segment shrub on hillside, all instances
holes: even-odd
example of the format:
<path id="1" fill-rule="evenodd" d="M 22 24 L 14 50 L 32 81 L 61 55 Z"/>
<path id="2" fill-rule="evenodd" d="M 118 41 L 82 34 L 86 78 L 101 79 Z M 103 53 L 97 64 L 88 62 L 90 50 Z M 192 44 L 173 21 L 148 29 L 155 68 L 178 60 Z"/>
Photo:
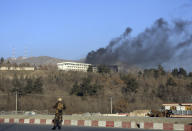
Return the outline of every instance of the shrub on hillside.
<path id="1" fill-rule="evenodd" d="M 123 75 L 125 76 L 121 76 L 121 78 L 124 82 L 126 86 L 122 88 L 122 93 L 125 94 L 129 93 L 130 92 L 136 92 L 139 86 L 138 87 L 138 83 L 136 79 L 128 75 Z"/>
<path id="2" fill-rule="evenodd" d="M 101 86 L 96 83 L 92 84 L 91 81 L 91 79 L 89 78 L 84 78 L 82 81 L 82 83 L 78 84 L 76 81 L 74 85 L 73 84 L 73 88 L 72 88 L 70 93 L 71 95 L 73 94 L 79 96 L 89 96 L 98 95 L 98 93 L 101 88 Z"/>
<path id="3" fill-rule="evenodd" d="M 177 84 L 172 77 L 169 77 L 166 83 L 167 86 L 177 86 Z"/>

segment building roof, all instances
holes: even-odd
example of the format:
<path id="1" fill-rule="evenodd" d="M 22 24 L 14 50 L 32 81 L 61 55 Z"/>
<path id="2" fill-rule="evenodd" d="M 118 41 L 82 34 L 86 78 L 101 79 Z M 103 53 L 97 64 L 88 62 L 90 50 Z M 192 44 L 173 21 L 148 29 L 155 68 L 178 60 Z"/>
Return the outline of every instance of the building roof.
<path id="1" fill-rule="evenodd" d="M 182 106 L 188 105 L 192 105 L 192 103 L 165 103 L 161 105 L 166 106 L 173 106 L 184 105 Z"/>
<path id="2" fill-rule="evenodd" d="M 87 63 L 74 62 L 67 61 L 67 62 L 56 63 L 59 64 L 63 64 L 68 63 L 81 64 L 92 65 Z"/>

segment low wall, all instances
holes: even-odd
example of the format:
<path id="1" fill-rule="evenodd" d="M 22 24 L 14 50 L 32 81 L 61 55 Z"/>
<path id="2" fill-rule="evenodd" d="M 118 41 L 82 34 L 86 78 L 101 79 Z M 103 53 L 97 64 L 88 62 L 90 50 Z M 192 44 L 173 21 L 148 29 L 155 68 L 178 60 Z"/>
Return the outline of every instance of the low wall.
<path id="1" fill-rule="evenodd" d="M 62 125 L 71 126 L 83 126 L 102 127 L 106 127 L 125 128 L 131 128 L 150 129 L 169 130 L 177 130 L 192 131 L 192 125 L 189 124 L 192 122 L 192 118 L 159 118 L 139 117 L 118 117 L 104 116 L 106 117 L 100 116 L 71 116 L 65 115 L 67 116 L 63 116 L 63 121 Z M 20 115 L 10 116 L 6 115 L 4 116 L 0 116 L 0 123 L 12 123 L 31 124 L 48 124 L 48 125 L 52 124 L 52 119 L 54 118 L 53 114 L 52 116 L 46 116 L 40 115 L 30 116 Z"/>

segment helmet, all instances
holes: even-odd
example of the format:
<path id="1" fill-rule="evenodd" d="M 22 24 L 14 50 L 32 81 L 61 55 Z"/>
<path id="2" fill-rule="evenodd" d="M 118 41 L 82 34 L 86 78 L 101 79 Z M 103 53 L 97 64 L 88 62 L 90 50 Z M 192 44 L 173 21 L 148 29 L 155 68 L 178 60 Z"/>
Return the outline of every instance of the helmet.
<path id="1" fill-rule="evenodd" d="M 61 101 L 62 101 L 62 98 L 59 98 L 56 100 Z"/>

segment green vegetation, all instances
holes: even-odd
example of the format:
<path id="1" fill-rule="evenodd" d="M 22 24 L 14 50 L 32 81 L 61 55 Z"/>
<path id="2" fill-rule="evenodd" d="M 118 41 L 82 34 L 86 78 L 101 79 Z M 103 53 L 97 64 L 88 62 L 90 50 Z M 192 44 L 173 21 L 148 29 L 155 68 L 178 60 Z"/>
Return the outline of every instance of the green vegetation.
<path id="1" fill-rule="evenodd" d="M 131 77 L 128 75 L 125 75 L 121 76 L 121 78 L 125 84 L 126 86 L 122 88 L 122 93 L 128 94 L 128 93 L 132 92 L 136 92 L 138 88 L 138 84 L 136 79 Z"/>
<path id="2" fill-rule="evenodd" d="M 98 73 L 110 73 L 110 68 L 105 65 L 100 65 L 97 67 Z"/>
<path id="3" fill-rule="evenodd" d="M 87 70 L 87 72 L 93 72 L 93 68 L 90 64 Z"/>
<path id="4" fill-rule="evenodd" d="M 19 78 L 15 75 L 12 81 L 12 86 L 13 86 L 11 90 L 12 93 L 17 91 L 19 95 L 19 96 L 23 96 L 28 94 L 37 93 L 43 93 L 43 82 L 41 77 L 35 78 Z"/>
<path id="5" fill-rule="evenodd" d="M 185 69 L 181 68 L 177 69 L 176 67 L 174 70 L 173 68 L 172 75 L 175 77 L 186 77 L 187 75 L 187 71 L 186 73 Z M 189 75 L 190 77 L 190 72 Z"/>
<path id="6" fill-rule="evenodd" d="M 78 96 L 89 96 L 98 95 L 98 92 L 101 88 L 101 86 L 96 83 L 92 84 L 91 83 L 91 79 L 89 78 L 83 78 L 82 83 L 81 83 L 78 85 L 76 81 L 75 84 L 74 84 L 72 89 L 71 90 L 70 94 L 74 94 Z"/>
<path id="7" fill-rule="evenodd" d="M 0 64 L 3 64 L 4 62 L 4 58 L 2 57 L 1 56 Z"/>
<path id="8" fill-rule="evenodd" d="M 169 77 L 166 83 L 167 86 L 174 86 L 172 87 L 177 86 L 177 84 L 171 76 L 170 79 Z"/>

